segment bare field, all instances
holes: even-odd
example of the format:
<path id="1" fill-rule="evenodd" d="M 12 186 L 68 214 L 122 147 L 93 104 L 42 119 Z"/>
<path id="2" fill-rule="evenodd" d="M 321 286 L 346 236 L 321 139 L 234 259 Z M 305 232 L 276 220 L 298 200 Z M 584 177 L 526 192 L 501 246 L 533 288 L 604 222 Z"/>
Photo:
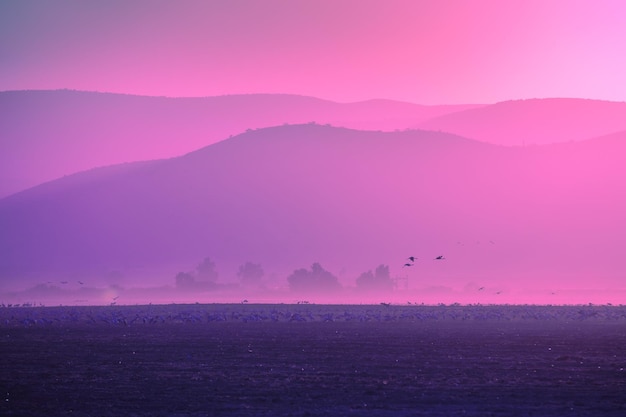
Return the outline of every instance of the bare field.
<path id="1" fill-rule="evenodd" d="M 458 415 L 495 416 L 626 416 L 626 307 L 619 306 L 381 306 L 303 305 L 155 305 L 145 306 L 0 308 L 0 415 L 5 416 L 357 416 L 451 416 Z"/>

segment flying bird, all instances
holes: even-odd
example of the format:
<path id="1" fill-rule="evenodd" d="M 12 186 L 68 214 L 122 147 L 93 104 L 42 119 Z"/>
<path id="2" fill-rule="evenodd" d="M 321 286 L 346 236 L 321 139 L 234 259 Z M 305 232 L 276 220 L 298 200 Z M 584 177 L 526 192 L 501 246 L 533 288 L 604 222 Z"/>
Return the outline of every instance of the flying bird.
<path id="1" fill-rule="evenodd" d="M 438 260 L 443 260 L 447 259 L 442 255 L 440 255 L 435 258 L 433 259 Z"/>
<path id="2" fill-rule="evenodd" d="M 481 287 L 477 290 L 480 291 L 484 290 L 484 287 Z"/>
<path id="3" fill-rule="evenodd" d="M 410 263 L 406 263 L 402 266 L 405 267 L 410 267 L 414 265 Z"/>
<path id="4" fill-rule="evenodd" d="M 411 256 L 406 259 L 408 259 L 412 262 L 414 262 L 419 258 L 412 256 Z"/>

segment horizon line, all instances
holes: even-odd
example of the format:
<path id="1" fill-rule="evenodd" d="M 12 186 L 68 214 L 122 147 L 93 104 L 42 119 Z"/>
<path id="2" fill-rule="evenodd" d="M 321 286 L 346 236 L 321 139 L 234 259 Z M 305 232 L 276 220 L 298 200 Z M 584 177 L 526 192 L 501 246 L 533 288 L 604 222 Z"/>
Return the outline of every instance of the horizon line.
<path id="1" fill-rule="evenodd" d="M 244 96 L 284 96 L 308 98 L 340 104 L 355 104 L 376 101 L 383 101 L 433 107 L 440 106 L 453 106 L 476 105 L 486 106 L 515 101 L 538 100 L 584 100 L 617 103 L 626 103 L 626 100 L 614 100 L 598 98 L 594 98 L 570 96 L 559 96 L 525 97 L 512 98 L 491 102 L 463 102 L 428 104 L 415 101 L 382 97 L 374 97 L 366 99 L 354 100 L 349 101 L 332 99 L 314 95 L 310 95 L 299 93 L 277 92 L 270 92 L 230 93 L 210 95 L 182 95 L 178 96 L 172 95 L 143 94 L 124 92 L 93 90 L 88 90 L 69 88 L 56 88 L 50 89 L 33 88 L 29 89 L 20 89 L 0 90 L 0 93 L 31 92 L 71 92 L 84 93 L 105 94 L 138 97 L 174 99 L 199 99 L 223 97 Z"/>

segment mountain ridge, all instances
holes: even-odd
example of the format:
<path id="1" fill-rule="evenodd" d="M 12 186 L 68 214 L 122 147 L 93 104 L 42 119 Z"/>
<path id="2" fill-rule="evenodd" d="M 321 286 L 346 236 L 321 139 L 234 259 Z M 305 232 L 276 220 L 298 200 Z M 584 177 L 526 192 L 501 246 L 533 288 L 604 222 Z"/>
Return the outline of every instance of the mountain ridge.
<path id="1" fill-rule="evenodd" d="M 391 264 L 393 274 L 414 274 L 414 285 L 464 286 L 472 280 L 494 285 L 513 285 L 519 278 L 538 286 L 553 276 L 568 276 L 574 287 L 592 272 L 600 285 L 619 284 L 619 269 L 626 266 L 619 250 L 626 231 L 619 219 L 626 208 L 626 190 L 620 179 L 626 175 L 619 141 L 593 141 L 522 147 L 497 146 L 434 131 L 366 132 L 309 123 L 254 130 L 176 158 L 123 168 L 96 184 L 78 177 L 70 193 L 54 192 L 57 183 L 48 184 L 48 193 L 36 188 L 0 200 L 0 225 L 6 232 L 0 239 L 0 250 L 8 256 L 0 261 L 0 279 L 35 284 L 49 277 L 78 276 L 109 284 L 106 277 L 116 271 L 123 273 L 130 285 L 139 274 L 146 274 L 155 285 L 171 283 L 176 273 L 188 269 L 208 255 L 216 261 L 227 281 L 239 264 L 249 260 L 262 263 L 274 281 L 281 283 L 290 271 L 318 262 L 339 274 L 344 281 L 381 263 Z M 401 266 L 408 253 L 425 260 L 412 271 L 403 271 Z M 447 257 L 445 264 L 432 261 L 436 254 Z"/>
<path id="2" fill-rule="evenodd" d="M 626 129 L 626 102 L 617 102 L 600 100 L 567 98 L 546 98 L 542 99 L 509 100 L 478 108 L 465 110 L 440 116 L 415 125 L 412 127 L 430 130 L 441 130 L 478 140 L 499 144 L 518 146 L 582 140 L 609 134 Z"/>
<path id="3" fill-rule="evenodd" d="M 62 90 L 0 91 L 0 197 L 55 178 L 94 167 L 118 163 L 177 156 L 249 129 L 292 123 L 318 122 L 360 128 L 393 130 L 406 128 L 417 121 L 468 106 L 426 106 L 402 102 L 384 101 L 361 102 L 344 104 L 306 96 L 273 94 L 236 95 L 190 98 L 148 97 L 144 96 Z"/>

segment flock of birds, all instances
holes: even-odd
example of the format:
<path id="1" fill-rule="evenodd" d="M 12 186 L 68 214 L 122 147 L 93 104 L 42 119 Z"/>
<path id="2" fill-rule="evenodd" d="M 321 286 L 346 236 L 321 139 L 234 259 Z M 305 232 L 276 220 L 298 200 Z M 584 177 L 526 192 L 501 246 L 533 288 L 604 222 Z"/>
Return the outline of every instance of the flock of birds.
<path id="1" fill-rule="evenodd" d="M 402 268 L 406 267 L 410 267 L 414 265 L 416 260 L 418 260 L 418 258 L 414 256 L 411 256 L 406 259 L 410 261 L 410 262 L 405 263 Z M 434 260 L 443 260 L 447 259 L 442 255 L 439 255 L 434 258 Z"/>
<path id="2" fill-rule="evenodd" d="M 418 259 L 416 256 L 410 256 L 406 259 L 411 262 L 408 262 L 404 263 L 403 268 L 405 267 L 409 267 L 413 266 Z M 447 259 L 442 255 L 439 255 L 434 258 L 434 260 L 443 260 Z M 489 244 L 494 245 L 496 243 L 492 240 L 488 240 Z M 463 245 L 465 244 L 459 241 L 456 243 L 459 245 Z M 476 241 L 476 245 L 480 245 L 481 241 Z"/>
<path id="3" fill-rule="evenodd" d="M 59 281 L 58 283 L 62 284 L 63 285 L 68 285 L 69 283 L 69 281 Z M 80 285 L 84 285 L 84 282 L 79 280 L 77 281 L 76 282 Z M 56 282 L 51 281 L 47 281 L 47 284 L 53 284 Z"/>
<path id="4" fill-rule="evenodd" d="M 578 306 L 543 306 L 521 305 L 514 306 L 484 305 L 421 305 L 419 309 L 412 306 L 395 306 L 391 308 L 386 302 L 381 305 L 296 305 L 292 304 L 276 305 L 248 305 L 244 307 L 236 305 L 175 305 L 146 305 L 111 307 L 83 307 L 67 306 L 44 309 L 0 309 L 0 325 L 7 327 L 19 327 L 98 324 L 122 326 L 225 322 L 350 322 L 452 321 L 482 320 L 499 321 L 524 320 L 560 320 L 567 322 L 593 320 L 612 321 L 626 321 L 626 306 L 598 305 Z"/>
<path id="5" fill-rule="evenodd" d="M 415 263 L 419 258 L 415 256 L 409 256 L 409 257 L 405 259 L 409 261 L 409 262 L 404 263 L 403 268 L 407 267 L 411 267 L 415 265 Z M 437 261 L 441 260 L 446 260 L 446 259 L 443 255 L 439 255 L 432 259 Z M 478 288 L 478 291 L 484 291 L 485 287 L 483 286 Z M 503 291 L 496 291 L 495 294 L 499 296 L 502 292 Z M 488 242 L 491 244 L 496 244 L 491 240 Z M 557 294 L 555 292 L 551 292 L 552 296 L 553 295 Z M 481 242 L 476 242 L 479 243 Z"/>
<path id="6" fill-rule="evenodd" d="M 415 265 L 419 258 L 415 256 L 410 256 L 405 260 L 408 261 L 403 264 L 402 268 L 412 267 Z M 443 255 L 439 255 L 435 257 L 434 256 L 433 260 L 438 261 L 442 261 L 448 259 Z M 112 297 L 110 305 L 116 305 L 119 295 Z M 59 283 L 63 285 L 68 285 L 70 281 L 59 281 Z M 478 291 L 484 291 L 486 287 L 482 286 L 478 288 Z M 77 283 L 82 286 L 85 282 L 78 280 Z M 491 245 L 496 244 L 492 240 L 488 240 Z M 498 295 L 502 293 L 502 291 L 498 291 L 494 294 Z M 54 281 L 48 281 L 48 284 L 54 284 Z M 556 294 L 555 292 L 551 292 L 552 296 Z M 456 243 L 461 244 L 461 241 Z M 478 244 L 481 242 L 475 242 Z"/>

